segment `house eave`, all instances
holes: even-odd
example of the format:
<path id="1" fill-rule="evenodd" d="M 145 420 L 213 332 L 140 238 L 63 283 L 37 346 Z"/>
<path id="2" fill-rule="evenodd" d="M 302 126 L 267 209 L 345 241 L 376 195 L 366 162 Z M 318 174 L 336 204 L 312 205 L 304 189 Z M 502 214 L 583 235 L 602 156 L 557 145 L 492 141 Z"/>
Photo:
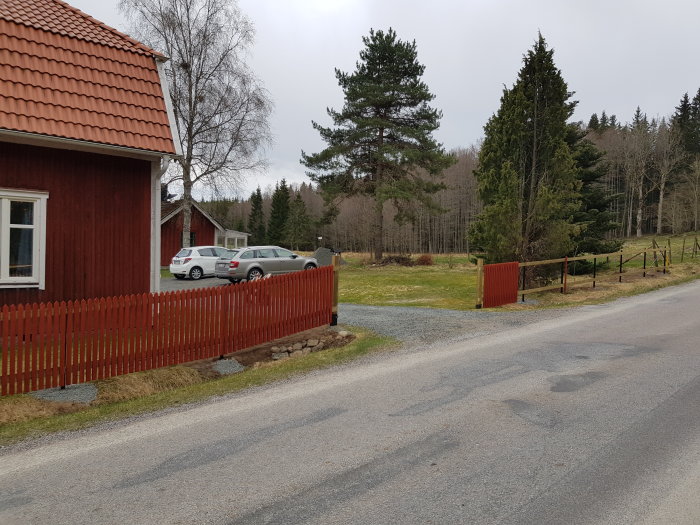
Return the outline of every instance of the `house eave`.
<path id="1" fill-rule="evenodd" d="M 78 151 L 133 158 L 150 161 L 157 160 L 164 157 L 173 158 L 178 158 L 179 156 L 172 153 L 151 151 L 79 140 L 51 136 L 4 129 L 0 129 L 0 141 L 11 143 Z"/>

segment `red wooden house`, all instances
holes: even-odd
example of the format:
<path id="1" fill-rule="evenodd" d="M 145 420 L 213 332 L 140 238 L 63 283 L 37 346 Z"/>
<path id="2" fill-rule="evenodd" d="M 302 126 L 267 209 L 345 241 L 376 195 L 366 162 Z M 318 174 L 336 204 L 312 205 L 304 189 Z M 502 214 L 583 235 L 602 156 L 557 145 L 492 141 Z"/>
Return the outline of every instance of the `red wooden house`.
<path id="1" fill-rule="evenodd" d="M 0 0 L 0 305 L 140 293 L 158 290 L 160 259 L 160 176 L 168 161 L 179 154 L 163 71 L 164 56 L 59 0 Z"/>
<path id="2" fill-rule="evenodd" d="M 190 246 L 198 246 L 214 245 L 235 248 L 246 246 L 249 234 L 232 230 L 227 230 L 198 204 L 193 200 L 190 231 Z M 181 200 L 170 203 L 163 203 L 161 210 L 161 266 L 168 266 L 172 258 L 182 247 L 183 231 L 183 204 Z"/>

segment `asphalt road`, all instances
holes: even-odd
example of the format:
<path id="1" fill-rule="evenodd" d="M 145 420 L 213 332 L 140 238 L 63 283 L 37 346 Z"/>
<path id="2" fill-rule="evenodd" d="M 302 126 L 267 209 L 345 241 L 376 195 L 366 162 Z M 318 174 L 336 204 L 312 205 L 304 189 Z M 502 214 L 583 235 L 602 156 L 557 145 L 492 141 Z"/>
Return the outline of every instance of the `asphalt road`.
<path id="1" fill-rule="evenodd" d="M 574 310 L 556 318 L 442 346 L 414 347 L 206 403 L 0 452 L 0 524 L 66 523 L 361 524 L 507 524 L 700 523 L 700 282 L 600 306 Z"/>

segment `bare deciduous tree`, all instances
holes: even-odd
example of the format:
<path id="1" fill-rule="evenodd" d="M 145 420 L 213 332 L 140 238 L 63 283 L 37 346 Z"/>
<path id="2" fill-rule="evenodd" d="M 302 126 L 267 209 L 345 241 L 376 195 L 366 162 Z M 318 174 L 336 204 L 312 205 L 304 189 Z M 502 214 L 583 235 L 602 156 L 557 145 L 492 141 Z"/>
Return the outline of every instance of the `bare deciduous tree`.
<path id="1" fill-rule="evenodd" d="M 685 157 L 685 153 L 682 146 L 680 134 L 662 119 L 659 124 L 654 141 L 653 162 L 655 169 L 653 172 L 653 183 L 658 192 L 656 233 L 661 235 L 663 226 L 663 210 L 666 188 L 672 177 L 683 164 Z"/>
<path id="2" fill-rule="evenodd" d="M 120 8 L 129 17 L 134 35 L 143 42 L 170 58 L 165 68 L 169 83 L 177 130 L 183 149 L 183 157 L 170 175 L 170 181 L 181 180 L 183 187 L 184 217 L 183 246 L 190 246 L 190 234 L 192 189 L 195 184 L 204 184 L 216 189 L 236 185 L 244 173 L 262 168 L 265 164 L 261 152 L 270 139 L 268 120 L 272 105 L 269 95 L 244 61 L 253 41 L 254 29 L 249 19 L 240 11 L 235 0 L 121 0 Z"/>

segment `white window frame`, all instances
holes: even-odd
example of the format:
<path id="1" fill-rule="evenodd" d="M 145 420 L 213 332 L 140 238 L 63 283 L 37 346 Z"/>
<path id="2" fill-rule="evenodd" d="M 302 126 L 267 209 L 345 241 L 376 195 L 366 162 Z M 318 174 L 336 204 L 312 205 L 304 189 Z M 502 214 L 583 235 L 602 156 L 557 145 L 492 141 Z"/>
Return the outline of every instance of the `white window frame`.
<path id="1" fill-rule="evenodd" d="M 46 227 L 46 215 L 48 192 L 33 191 L 12 189 L 0 188 L 0 288 L 34 288 L 45 289 Z M 34 202 L 34 235 L 32 264 L 33 272 L 32 277 L 10 277 L 9 273 L 10 231 L 10 201 Z"/>

